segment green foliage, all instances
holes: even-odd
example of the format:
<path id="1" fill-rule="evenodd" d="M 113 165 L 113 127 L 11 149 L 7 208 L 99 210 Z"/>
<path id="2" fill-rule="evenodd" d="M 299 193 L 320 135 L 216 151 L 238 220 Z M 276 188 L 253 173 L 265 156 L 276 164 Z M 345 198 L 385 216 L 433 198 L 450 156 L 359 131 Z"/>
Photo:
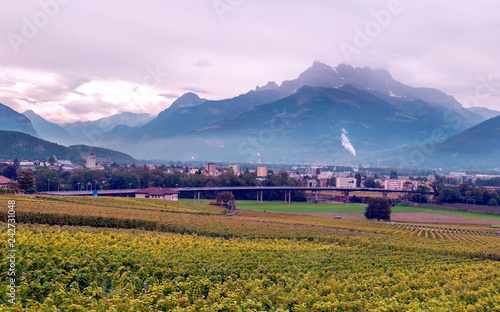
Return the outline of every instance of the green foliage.
<path id="1" fill-rule="evenodd" d="M 8 189 L 0 188 L 0 194 L 14 194 L 15 191 L 12 189 Z"/>
<path id="2" fill-rule="evenodd" d="M 234 201 L 234 196 L 232 192 L 224 191 L 223 192 L 219 192 L 216 197 L 216 202 L 220 204 L 226 205 L 227 204 Z"/>
<path id="3" fill-rule="evenodd" d="M 450 203 L 454 203 L 458 202 L 460 197 L 459 193 L 455 188 L 447 187 L 442 187 L 439 191 L 439 202 Z"/>
<path id="4" fill-rule="evenodd" d="M 376 183 L 375 180 L 372 178 L 367 178 L 364 183 L 364 186 L 368 188 L 382 188 L 382 187 L 378 181 Z"/>
<path id="5" fill-rule="evenodd" d="M 499 206 L 499 204 L 497 200 L 498 199 L 492 198 L 491 198 L 488 203 L 488 205 L 493 206 Z"/>
<path id="6" fill-rule="evenodd" d="M 368 219 L 386 220 L 390 220 L 391 212 L 391 204 L 387 198 L 370 198 L 367 202 L 366 210 L 364 215 Z"/>
<path id="7" fill-rule="evenodd" d="M 19 173 L 18 178 L 18 185 L 20 189 L 26 193 L 33 193 L 35 182 L 32 172 L 28 170 L 23 170 Z"/>
<path id="8" fill-rule="evenodd" d="M 17 171 L 15 166 L 11 165 L 8 165 L 3 171 L 3 175 L 8 178 L 12 180 L 16 180 L 17 178 Z"/>

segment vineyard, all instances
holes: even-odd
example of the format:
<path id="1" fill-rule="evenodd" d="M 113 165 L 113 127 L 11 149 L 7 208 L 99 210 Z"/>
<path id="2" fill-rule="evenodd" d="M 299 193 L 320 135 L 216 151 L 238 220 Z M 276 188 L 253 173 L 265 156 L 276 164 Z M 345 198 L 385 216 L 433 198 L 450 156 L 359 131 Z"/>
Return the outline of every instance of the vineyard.
<path id="1" fill-rule="evenodd" d="M 482 225 L 454 225 L 414 223 L 394 223 L 359 220 L 341 220 L 291 214 L 245 211 L 232 215 L 225 215 L 225 210 L 215 206 L 157 200 L 141 200 L 129 198 L 27 197 L 6 195 L 0 197 L 0 204 L 6 207 L 7 200 L 16 200 L 19 279 L 17 291 L 19 299 L 15 306 L 7 303 L 6 286 L 8 263 L 2 260 L 0 275 L 0 310 L 37 311 L 210 311 L 500 311 L 500 248 L 500 237 L 494 233 L 499 229 Z M 1 258 L 5 258 L 7 226 L 2 222 Z M 4 223 L 7 217 L 2 209 Z"/>

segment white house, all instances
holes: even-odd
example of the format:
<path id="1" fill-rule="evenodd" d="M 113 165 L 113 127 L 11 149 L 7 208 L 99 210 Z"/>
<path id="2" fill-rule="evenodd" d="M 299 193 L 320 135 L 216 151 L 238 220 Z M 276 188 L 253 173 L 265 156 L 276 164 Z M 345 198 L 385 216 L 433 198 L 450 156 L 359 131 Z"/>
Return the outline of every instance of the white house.
<path id="1" fill-rule="evenodd" d="M 176 191 L 168 188 L 160 187 L 148 187 L 150 188 L 143 189 L 135 192 L 135 197 L 138 198 L 146 198 L 161 199 L 166 200 L 177 201 L 179 192 Z"/>
<path id="2" fill-rule="evenodd" d="M 393 180 L 388 180 L 384 181 L 384 188 L 390 190 L 413 190 L 417 188 L 418 184 L 418 182 L 404 179 L 391 179 Z"/>
<path id="3" fill-rule="evenodd" d="M 12 180 L 4 176 L 0 176 L 0 188 L 8 188 L 9 181 L 10 183 L 11 181 Z"/>

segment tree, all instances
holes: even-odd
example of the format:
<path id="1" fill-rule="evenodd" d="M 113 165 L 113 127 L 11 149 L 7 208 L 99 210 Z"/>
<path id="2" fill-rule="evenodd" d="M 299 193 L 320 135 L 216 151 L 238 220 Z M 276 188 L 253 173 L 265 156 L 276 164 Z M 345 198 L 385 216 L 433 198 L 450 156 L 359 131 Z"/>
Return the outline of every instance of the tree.
<path id="1" fill-rule="evenodd" d="M 378 181 L 377 182 L 372 178 L 367 178 L 364 183 L 364 186 L 368 188 L 382 188 L 382 187 Z"/>
<path id="2" fill-rule="evenodd" d="M 223 192 L 219 192 L 216 197 L 216 202 L 220 204 L 221 203 L 226 204 L 232 200 L 234 200 L 234 196 L 232 192 L 224 191 Z"/>
<path id="3" fill-rule="evenodd" d="M 34 178 L 31 171 L 27 170 L 23 170 L 19 173 L 18 178 L 18 182 L 19 188 L 25 192 L 26 193 L 32 193 L 35 191 L 34 188 Z"/>
<path id="4" fill-rule="evenodd" d="M 488 203 L 488 205 L 493 206 L 497 206 L 499 205 L 497 199 L 493 198 L 491 198 Z"/>
<path id="5" fill-rule="evenodd" d="M 438 201 L 441 202 L 450 203 L 454 203 L 458 202 L 460 197 L 459 193 L 456 189 L 449 187 L 443 186 L 438 189 L 439 196 L 438 197 Z"/>
<path id="6" fill-rule="evenodd" d="M 391 210 L 391 204 L 387 198 L 370 198 L 367 202 L 367 206 L 365 212 L 365 217 L 368 219 L 386 220 L 390 220 Z"/>
<path id="7" fill-rule="evenodd" d="M 216 197 L 216 201 L 218 204 L 222 204 L 221 203 L 227 207 L 230 210 L 234 209 L 236 207 L 235 204 L 236 204 L 235 201 L 234 196 L 232 192 L 224 191 L 219 193 L 218 193 Z"/>
<path id="8" fill-rule="evenodd" d="M 390 175 L 390 179 L 398 179 L 398 175 L 396 171 L 391 171 Z"/>
<path id="9" fill-rule="evenodd" d="M 57 160 L 53 157 L 55 156 L 50 156 L 52 157 L 49 157 L 47 161 L 53 166 L 56 161 Z"/>
<path id="10" fill-rule="evenodd" d="M 4 171 L 3 175 L 8 178 L 12 180 L 16 180 L 17 176 L 17 171 L 15 166 L 11 165 L 4 169 Z"/>
<path id="11" fill-rule="evenodd" d="M 361 173 L 360 175 L 359 173 L 355 175 L 356 183 L 356 187 L 361 187 L 361 179 L 362 181 Z"/>

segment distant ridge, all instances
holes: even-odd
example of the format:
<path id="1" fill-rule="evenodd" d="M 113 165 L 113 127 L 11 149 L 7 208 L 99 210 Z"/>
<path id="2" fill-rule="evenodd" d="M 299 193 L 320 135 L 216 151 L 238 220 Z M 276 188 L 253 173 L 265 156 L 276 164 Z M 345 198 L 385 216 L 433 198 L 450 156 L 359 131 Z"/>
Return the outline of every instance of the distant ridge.
<path id="1" fill-rule="evenodd" d="M 11 131 L 18 131 L 32 135 L 36 136 L 38 135 L 32 125 L 31 121 L 24 115 L 19 113 L 7 106 L 0 103 L 0 130 Z"/>
<path id="2" fill-rule="evenodd" d="M 84 160 L 83 157 L 90 153 L 94 153 L 97 157 L 120 163 L 132 163 L 137 161 L 129 155 L 111 150 L 87 146 L 83 145 L 66 147 L 55 143 L 49 142 L 22 132 L 10 131 L 0 131 L 0 158 L 5 159 L 13 159 L 40 160 L 55 156 L 59 159 L 68 159 L 74 162 L 80 162 Z"/>

